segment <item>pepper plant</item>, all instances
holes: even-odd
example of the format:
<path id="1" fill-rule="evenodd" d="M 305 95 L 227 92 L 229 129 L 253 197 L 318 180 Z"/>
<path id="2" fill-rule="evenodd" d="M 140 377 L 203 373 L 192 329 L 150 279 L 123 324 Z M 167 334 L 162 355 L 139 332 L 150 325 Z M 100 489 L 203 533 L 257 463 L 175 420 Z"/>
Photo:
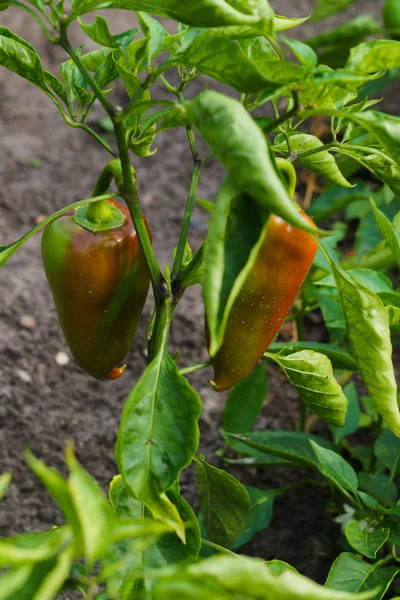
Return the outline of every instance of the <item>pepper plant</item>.
<path id="1" fill-rule="evenodd" d="M 0 540 L 0 599 L 51 599 L 72 587 L 87 599 L 192 599 L 339 600 L 383 598 L 398 573 L 400 511 L 395 483 L 400 460 L 400 418 L 391 344 L 399 330 L 400 296 L 389 276 L 399 265 L 400 118 L 372 108 L 379 100 L 369 99 L 396 77 L 400 62 L 400 41 L 368 37 L 393 33 L 385 11 L 386 31 L 366 15 L 303 43 L 287 34 L 308 19 L 276 16 L 268 0 L 74 0 L 70 3 L 35 0 L 0 0 L 0 10 L 26 10 L 50 42 L 63 48 L 67 55 L 58 75 L 46 72 L 34 47 L 4 26 L 0 26 L 0 64 L 42 89 L 69 126 L 85 130 L 104 148 L 104 165 L 90 197 L 57 211 L 13 244 L 0 248 L 1 267 L 28 238 L 44 228 L 41 253 L 64 334 L 77 361 L 92 377 L 112 379 L 123 374 L 122 361 L 132 341 L 150 281 L 155 307 L 148 329 L 148 366 L 126 399 L 114 452 L 119 473 L 111 482 L 108 498 L 76 459 L 71 444 L 66 448 L 67 480 L 27 451 L 26 461 L 62 510 L 66 524 L 41 533 L 27 533 Z M 198 453 L 201 400 L 185 376 L 210 364 L 186 365 L 168 352 L 168 336 L 175 308 L 189 286 L 202 284 L 209 351 L 217 390 L 231 388 L 223 413 L 221 460 L 227 465 L 306 468 L 315 473 L 306 483 L 327 486 L 344 533 L 342 552 L 334 563 L 324 587 L 310 581 L 286 563 L 240 556 L 240 547 L 270 524 L 274 499 L 294 486 L 269 491 L 244 486 L 226 471 L 209 464 Z M 177 127 L 185 128 L 194 166 L 173 262 L 162 273 L 152 247 L 150 229 L 142 212 L 136 184 L 135 155 L 151 158 L 158 133 Z M 252 431 L 268 391 L 267 364 L 281 371 L 298 393 L 302 405 L 297 432 Z M 188 238 L 202 166 L 208 160 L 219 160 L 227 172 L 214 201 L 199 201 L 210 214 L 205 244 L 192 256 Z M 326 190 L 302 211 L 295 203 L 296 170 L 305 169 L 324 181 Z M 197 515 L 179 492 L 181 472 L 195 462 L 201 513 Z M 101 103 L 115 135 L 111 142 L 87 125 L 87 118 L 95 102 Z M 330 341 L 307 341 L 302 330 L 306 318 L 320 311 Z M 87 14 L 108 8 L 125 9 L 131 29 L 112 33 L 105 17 Z M 99 49 L 92 51 L 71 46 L 68 27 L 75 21 Z M 359 448 L 349 437 L 361 426 L 375 429 L 374 445 Z M 313 19 L 324 19 L 352 2 L 317 3 Z M 295 340 L 272 342 L 285 318 L 294 323 Z M 310 133 L 315 116 L 330 124 L 323 140 Z M 187 101 L 192 81 L 207 74 L 203 92 Z M 125 88 L 126 103 L 117 106 L 112 93 L 118 80 Z M 349 246 L 349 221 L 359 219 L 354 248 Z M 312 433 L 321 421 L 330 428 L 326 437 Z M 165 89 L 161 100 L 151 99 L 155 83 Z M 0 478 L 0 495 L 7 492 L 9 473 Z M 202 156 L 198 151 L 199 135 L 210 149 Z M 354 179 L 361 168 L 369 172 L 369 181 Z M 362 397 L 354 382 L 362 378 L 367 393 Z M 171 21 L 174 33 L 167 32 L 162 17 Z"/>

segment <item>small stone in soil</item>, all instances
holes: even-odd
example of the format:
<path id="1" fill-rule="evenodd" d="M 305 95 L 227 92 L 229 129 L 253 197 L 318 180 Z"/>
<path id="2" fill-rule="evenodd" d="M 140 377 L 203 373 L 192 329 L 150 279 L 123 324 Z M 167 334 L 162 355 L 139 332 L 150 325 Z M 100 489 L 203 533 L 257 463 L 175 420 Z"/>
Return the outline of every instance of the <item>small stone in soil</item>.
<path id="1" fill-rule="evenodd" d="M 32 381 L 32 379 L 30 375 L 27 371 L 19 369 L 16 370 L 16 375 L 25 383 L 31 383 Z"/>
<path id="2" fill-rule="evenodd" d="M 69 356 L 64 352 L 60 351 L 55 355 L 55 359 L 56 363 L 60 366 L 64 366 L 67 365 L 70 361 Z"/>
<path id="3" fill-rule="evenodd" d="M 25 328 L 30 329 L 34 329 L 36 326 L 36 321 L 34 317 L 30 315 L 22 315 L 20 319 L 20 325 Z"/>

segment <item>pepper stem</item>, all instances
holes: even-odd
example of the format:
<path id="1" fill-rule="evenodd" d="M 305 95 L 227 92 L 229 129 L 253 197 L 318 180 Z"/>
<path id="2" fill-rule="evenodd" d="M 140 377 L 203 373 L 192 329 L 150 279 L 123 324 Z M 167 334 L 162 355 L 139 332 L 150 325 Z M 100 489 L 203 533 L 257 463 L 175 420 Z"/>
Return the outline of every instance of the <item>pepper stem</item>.
<path id="1" fill-rule="evenodd" d="M 90 221 L 97 224 L 99 223 L 103 224 L 107 224 L 113 220 L 113 213 L 111 207 L 107 199 L 91 204 L 88 208 L 86 214 L 86 218 Z"/>
<path id="2" fill-rule="evenodd" d="M 284 174 L 287 180 L 289 194 L 291 199 L 294 201 L 297 182 L 297 177 L 296 172 L 292 164 L 286 160 L 282 158 L 278 157 L 276 161 L 278 167 Z"/>

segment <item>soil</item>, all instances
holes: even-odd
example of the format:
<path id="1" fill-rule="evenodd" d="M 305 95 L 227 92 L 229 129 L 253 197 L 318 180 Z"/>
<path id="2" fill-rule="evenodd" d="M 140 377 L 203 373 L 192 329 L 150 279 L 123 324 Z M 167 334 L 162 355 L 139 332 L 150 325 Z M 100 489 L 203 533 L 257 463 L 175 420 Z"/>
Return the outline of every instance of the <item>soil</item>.
<path id="1" fill-rule="evenodd" d="M 63 451 L 66 440 L 73 439 L 79 459 L 105 489 L 116 471 L 113 450 L 122 405 L 130 389 L 145 368 L 145 331 L 151 312 L 152 301 L 150 297 L 129 358 L 127 373 L 117 382 L 96 382 L 81 372 L 72 359 L 65 365 L 59 365 L 55 359 L 60 352 L 70 356 L 60 330 L 40 259 L 40 236 L 36 236 L 11 259 L 1 271 L 0 324 L 0 472 L 13 471 L 13 482 L 0 508 L 0 535 L 45 529 L 61 522 L 60 515 L 24 463 L 23 450 L 26 446 L 50 465 L 64 472 Z M 37 218 L 89 195 L 101 168 L 108 160 L 108 155 L 85 133 L 68 127 L 48 99 L 36 88 L 5 69 L 0 69 L 0 243 L 4 245 L 16 239 L 33 226 Z M 272 524 L 242 550 L 250 555 L 285 560 L 309 577 L 323 583 L 337 551 L 338 527 L 324 509 L 328 498 L 319 488 L 304 485 L 277 500 Z M 176 243 L 191 171 L 191 160 L 184 131 L 174 130 L 158 136 L 158 153 L 150 159 L 135 159 L 141 200 L 147 217 L 152 225 L 155 251 L 162 264 L 166 264 Z M 207 359 L 203 327 L 203 309 L 200 290 L 198 286 L 189 290 L 180 304 L 173 326 L 170 349 L 181 353 L 181 364 L 190 365 Z M 219 464 L 214 452 L 222 445 L 218 432 L 224 396 L 213 392 L 209 384 L 211 370 L 204 370 L 189 377 L 204 402 L 200 449 L 213 464 Z M 298 401 L 295 393 L 274 370 L 271 377 L 268 399 L 257 427 L 272 429 L 293 429 L 298 415 Z M 65 58 L 61 50 L 46 43 L 38 27 L 24 14 L 11 9 L 1 13 L 1 23 L 27 39 L 37 48 L 47 69 L 56 72 L 56 65 Z M 234 473 L 245 483 L 263 488 L 280 487 L 303 477 L 302 473 L 279 469 L 240 471 Z M 213 198 L 222 176 L 222 170 L 214 160 L 205 165 L 200 182 L 199 197 Z M 206 234 L 207 218 L 203 211 L 195 209 L 190 236 L 192 247 L 198 247 Z M 309 15 L 311 2 L 280 0 L 277 12 L 290 16 Z M 183 475 L 183 491 L 190 501 L 196 502 L 193 470 L 189 469 Z M 107 14 L 115 32 L 128 28 L 126 13 Z M 350 10 L 342 20 L 359 13 L 376 11 L 376 2 L 372 0 Z M 89 122 L 95 128 L 103 116 L 102 109 L 96 105 Z M 71 33 L 75 47 L 83 41 L 83 34 L 75 26 Z M 300 32 L 307 37 L 316 31 L 308 23 Z M 315 340 L 324 333 L 317 328 L 309 333 Z M 194 84 L 193 93 L 200 90 L 201 82 Z"/>

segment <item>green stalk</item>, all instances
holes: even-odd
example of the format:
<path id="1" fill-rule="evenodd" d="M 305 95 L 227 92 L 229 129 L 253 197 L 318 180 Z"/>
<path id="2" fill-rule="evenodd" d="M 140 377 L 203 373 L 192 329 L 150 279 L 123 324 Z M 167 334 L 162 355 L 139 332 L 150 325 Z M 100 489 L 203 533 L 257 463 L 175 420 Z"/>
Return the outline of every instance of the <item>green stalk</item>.
<path id="1" fill-rule="evenodd" d="M 189 191 L 182 222 L 180 236 L 172 268 L 171 277 L 173 284 L 179 277 L 185 250 L 193 210 L 195 202 L 196 195 L 202 163 L 201 161 L 195 159 L 193 167 Z"/>
<path id="2" fill-rule="evenodd" d="M 127 203 L 135 228 L 149 271 L 153 290 L 157 304 L 165 295 L 165 282 L 157 262 L 150 240 L 143 218 L 140 207 L 135 183 L 130 162 L 128 146 L 126 142 L 125 127 L 124 123 L 116 121 L 117 113 L 115 108 L 105 95 L 71 46 L 67 34 L 67 19 L 60 22 L 60 38 L 59 43 L 65 50 L 77 67 L 111 119 L 113 123 L 119 149 L 123 180 L 123 185 L 119 185 L 121 195 Z"/>

